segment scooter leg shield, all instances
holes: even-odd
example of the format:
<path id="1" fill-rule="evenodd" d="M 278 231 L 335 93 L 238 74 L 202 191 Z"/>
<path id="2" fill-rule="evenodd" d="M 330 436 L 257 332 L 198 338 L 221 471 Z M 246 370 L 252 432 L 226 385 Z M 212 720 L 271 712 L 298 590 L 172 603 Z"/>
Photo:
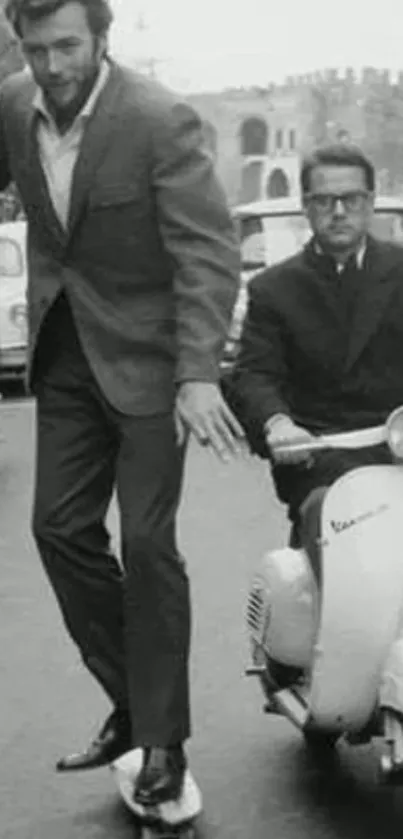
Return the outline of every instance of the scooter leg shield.
<path id="1" fill-rule="evenodd" d="M 395 645 L 402 608 L 403 574 L 402 550 L 403 492 L 403 470 L 398 466 L 363 466 L 346 474 L 331 487 L 324 501 L 322 519 L 323 579 L 321 590 L 321 621 L 313 659 L 312 682 L 309 702 L 312 718 L 317 726 L 351 733 L 359 731 L 369 722 L 379 701 L 380 685 L 382 681 L 382 702 L 401 704 L 403 697 L 402 649 Z"/>

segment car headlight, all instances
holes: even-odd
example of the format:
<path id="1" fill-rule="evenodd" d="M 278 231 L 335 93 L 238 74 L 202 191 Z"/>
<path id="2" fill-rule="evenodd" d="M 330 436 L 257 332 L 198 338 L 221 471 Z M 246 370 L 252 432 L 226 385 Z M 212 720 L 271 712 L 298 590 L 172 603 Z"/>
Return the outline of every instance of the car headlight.
<path id="1" fill-rule="evenodd" d="M 389 447 L 395 457 L 403 460 L 403 407 L 398 407 L 389 417 L 386 424 L 386 434 Z"/>

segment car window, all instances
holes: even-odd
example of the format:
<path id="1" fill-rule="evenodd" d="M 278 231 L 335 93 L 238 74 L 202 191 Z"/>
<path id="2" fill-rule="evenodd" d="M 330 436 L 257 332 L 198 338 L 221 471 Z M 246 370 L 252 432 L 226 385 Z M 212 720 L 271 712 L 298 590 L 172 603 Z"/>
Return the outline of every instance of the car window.
<path id="1" fill-rule="evenodd" d="M 246 219 L 241 222 L 241 242 L 242 262 L 244 270 L 252 270 L 281 261 L 301 249 L 310 236 L 309 227 L 304 215 L 297 216 L 271 216 Z"/>
<path id="2" fill-rule="evenodd" d="M 266 265 L 265 231 L 264 227 L 265 219 L 258 217 L 239 220 L 238 229 L 241 246 L 242 262 L 243 270 L 253 270 Z"/>
<path id="3" fill-rule="evenodd" d="M 23 272 L 23 259 L 20 247 L 16 242 L 11 239 L 4 237 L 0 237 L 0 277 L 14 277 L 21 276 Z"/>
<path id="4" fill-rule="evenodd" d="M 399 212 L 392 212 L 388 213 L 375 213 L 373 219 L 372 232 L 375 237 L 382 240 L 393 241 L 403 245 L 403 214 Z"/>

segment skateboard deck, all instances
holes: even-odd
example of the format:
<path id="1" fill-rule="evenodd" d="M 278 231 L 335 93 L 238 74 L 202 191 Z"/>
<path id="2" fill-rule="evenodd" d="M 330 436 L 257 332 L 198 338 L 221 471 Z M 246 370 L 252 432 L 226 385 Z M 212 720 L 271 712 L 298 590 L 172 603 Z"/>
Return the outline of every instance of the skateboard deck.
<path id="1" fill-rule="evenodd" d="M 142 837 L 157 836 L 167 838 L 173 836 L 190 837 L 194 835 L 194 828 L 192 824 L 202 809 L 202 799 L 200 791 L 194 779 L 189 770 L 186 771 L 182 795 L 177 801 L 167 802 L 152 808 L 146 808 L 136 803 L 133 799 L 133 792 L 135 783 L 143 762 L 143 749 L 135 749 L 123 755 L 110 765 L 121 798 L 137 820 L 143 824 Z"/>

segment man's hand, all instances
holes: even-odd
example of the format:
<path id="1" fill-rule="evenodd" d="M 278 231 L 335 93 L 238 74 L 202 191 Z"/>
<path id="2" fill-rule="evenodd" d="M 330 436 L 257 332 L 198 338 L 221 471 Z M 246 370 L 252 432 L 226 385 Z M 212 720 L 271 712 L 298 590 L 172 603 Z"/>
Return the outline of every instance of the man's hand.
<path id="1" fill-rule="evenodd" d="M 289 417 L 284 416 L 280 416 L 272 423 L 270 428 L 266 428 L 266 441 L 271 451 L 276 462 L 284 465 L 304 463 L 308 466 L 312 464 L 313 460 L 311 453 L 295 452 L 276 453 L 276 446 L 286 444 L 309 442 L 315 438 L 304 428 L 295 424 Z"/>
<path id="2" fill-rule="evenodd" d="M 243 430 L 227 405 L 218 386 L 214 383 L 193 381 L 183 383 L 179 388 L 176 404 L 176 423 L 179 443 L 183 443 L 187 431 L 191 431 L 202 446 L 210 446 L 222 460 L 227 460 L 229 456 L 237 454 L 239 447 L 239 442 L 244 436 Z"/>

